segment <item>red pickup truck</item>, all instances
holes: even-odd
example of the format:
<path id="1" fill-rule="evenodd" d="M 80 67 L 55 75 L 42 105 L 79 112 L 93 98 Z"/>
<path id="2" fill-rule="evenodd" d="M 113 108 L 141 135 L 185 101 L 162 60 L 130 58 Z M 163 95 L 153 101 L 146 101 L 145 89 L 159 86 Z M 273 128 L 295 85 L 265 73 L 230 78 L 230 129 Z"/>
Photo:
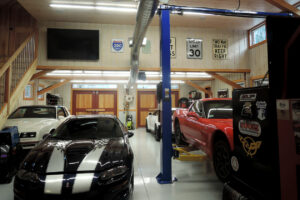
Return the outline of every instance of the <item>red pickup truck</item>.
<path id="1" fill-rule="evenodd" d="M 179 109 L 175 111 L 173 115 L 175 135 L 175 140 L 177 145 L 184 145 L 188 144 L 202 150 L 211 158 L 212 158 L 216 174 L 221 181 L 227 181 L 230 175 L 230 155 L 233 148 L 233 133 L 232 110 L 232 102 L 230 98 L 212 98 L 197 100 L 187 109 Z"/>

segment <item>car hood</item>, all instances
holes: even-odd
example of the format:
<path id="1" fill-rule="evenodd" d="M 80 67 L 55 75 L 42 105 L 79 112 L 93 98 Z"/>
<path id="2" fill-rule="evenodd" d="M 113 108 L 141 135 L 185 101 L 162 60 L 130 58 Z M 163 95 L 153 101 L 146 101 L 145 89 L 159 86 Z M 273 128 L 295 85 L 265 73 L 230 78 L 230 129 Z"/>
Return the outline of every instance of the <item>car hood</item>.
<path id="1" fill-rule="evenodd" d="M 129 153 L 129 148 L 122 138 L 115 138 L 113 139 L 91 140 L 58 140 L 48 139 L 44 141 L 30 152 L 22 163 L 21 168 L 27 171 L 33 171 L 39 174 L 60 173 L 72 173 L 94 171 L 100 171 L 124 163 Z"/>
<path id="2" fill-rule="evenodd" d="M 58 121 L 56 119 L 42 118 L 19 118 L 17 119 L 8 119 L 5 124 L 5 126 L 17 126 L 18 128 L 19 133 L 24 132 L 29 132 L 29 131 L 33 132 L 37 132 L 41 129 L 47 126 L 49 126 Z"/>

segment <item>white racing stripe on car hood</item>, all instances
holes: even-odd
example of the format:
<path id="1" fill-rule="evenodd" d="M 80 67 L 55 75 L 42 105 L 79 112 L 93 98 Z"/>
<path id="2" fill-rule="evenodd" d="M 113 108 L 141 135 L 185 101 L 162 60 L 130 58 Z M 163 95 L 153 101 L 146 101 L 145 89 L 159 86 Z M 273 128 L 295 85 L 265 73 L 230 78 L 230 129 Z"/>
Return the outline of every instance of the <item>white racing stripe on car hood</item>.
<path id="1" fill-rule="evenodd" d="M 61 175 L 47 175 L 45 182 L 45 186 L 44 191 L 45 194 L 61 194 L 63 179 L 63 174 L 59 174 Z"/>
<path id="2" fill-rule="evenodd" d="M 66 142 L 59 143 L 58 146 L 53 149 L 46 171 L 46 173 L 61 172 L 65 171 L 64 170 L 65 161 L 64 157 L 64 153 L 63 148 L 71 141 L 64 141 Z M 62 187 L 63 181 L 63 174 L 59 174 L 61 175 L 47 175 L 45 181 L 44 193 L 47 194 L 61 194 Z"/>
<path id="3" fill-rule="evenodd" d="M 77 171 L 79 172 L 82 171 L 93 171 L 95 170 L 98 163 L 105 147 L 105 146 L 102 147 L 95 150 L 90 151 L 85 157 L 80 164 Z M 74 194 L 78 193 L 87 192 L 90 190 L 91 185 L 94 175 L 93 173 L 84 173 L 80 174 L 77 174 L 75 180 L 73 187 L 72 193 Z"/>
<path id="4" fill-rule="evenodd" d="M 46 173 L 57 172 L 63 172 L 64 170 L 64 166 L 65 162 L 64 157 L 64 151 L 60 149 L 56 148 L 54 148 L 49 161 L 47 168 Z"/>

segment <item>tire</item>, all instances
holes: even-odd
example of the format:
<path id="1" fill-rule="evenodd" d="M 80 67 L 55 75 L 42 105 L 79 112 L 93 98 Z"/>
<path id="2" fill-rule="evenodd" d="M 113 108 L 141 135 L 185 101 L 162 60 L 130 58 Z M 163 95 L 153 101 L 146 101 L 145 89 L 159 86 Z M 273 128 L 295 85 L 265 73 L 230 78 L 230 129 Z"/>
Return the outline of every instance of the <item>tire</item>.
<path id="1" fill-rule="evenodd" d="M 175 125 L 175 143 L 178 145 L 186 145 L 187 143 L 183 140 L 183 136 L 180 129 L 180 125 L 181 124 L 177 123 Z"/>
<path id="2" fill-rule="evenodd" d="M 161 128 L 157 128 L 157 126 L 155 126 L 155 139 L 156 141 L 160 141 L 161 137 Z"/>
<path id="3" fill-rule="evenodd" d="M 127 200 L 132 200 L 133 198 L 134 184 L 134 173 L 131 178 L 130 184 L 129 193 Z"/>
<path id="4" fill-rule="evenodd" d="M 220 140 L 214 143 L 213 152 L 213 163 L 215 171 L 216 174 L 220 181 L 225 182 L 229 180 L 231 172 L 230 162 L 230 158 L 231 154 L 230 149 L 228 142 L 223 140 Z"/>
<path id="5" fill-rule="evenodd" d="M 150 130 L 148 128 L 147 121 L 146 119 L 146 132 L 148 132 L 149 134 Z"/>

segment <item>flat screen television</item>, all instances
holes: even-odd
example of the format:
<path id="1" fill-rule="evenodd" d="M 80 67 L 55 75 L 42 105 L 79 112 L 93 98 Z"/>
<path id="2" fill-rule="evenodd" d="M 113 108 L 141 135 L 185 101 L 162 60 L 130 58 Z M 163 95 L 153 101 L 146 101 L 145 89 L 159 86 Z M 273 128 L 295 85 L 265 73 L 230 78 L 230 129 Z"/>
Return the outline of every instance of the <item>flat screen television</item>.
<path id="1" fill-rule="evenodd" d="M 47 55 L 48 59 L 54 59 L 75 60 L 99 60 L 99 30 L 89 30 L 67 29 L 61 29 L 47 28 Z"/>

